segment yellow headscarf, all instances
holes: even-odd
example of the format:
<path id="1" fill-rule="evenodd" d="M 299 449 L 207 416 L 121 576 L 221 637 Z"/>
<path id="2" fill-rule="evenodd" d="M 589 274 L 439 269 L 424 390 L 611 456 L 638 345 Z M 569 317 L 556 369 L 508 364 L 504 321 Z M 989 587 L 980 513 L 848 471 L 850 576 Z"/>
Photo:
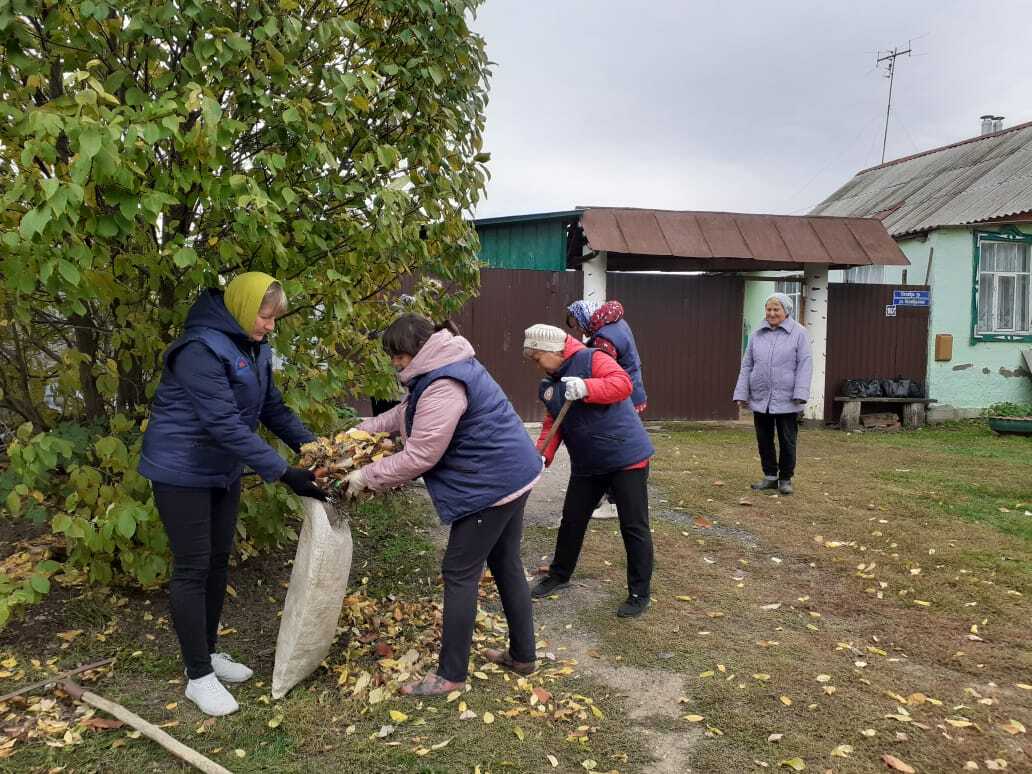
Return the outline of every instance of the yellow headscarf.
<path id="1" fill-rule="evenodd" d="M 264 296 L 271 284 L 277 281 L 273 276 L 260 272 L 248 272 L 236 276 L 227 286 L 224 295 L 225 306 L 246 334 L 250 335 L 254 327 Z"/>

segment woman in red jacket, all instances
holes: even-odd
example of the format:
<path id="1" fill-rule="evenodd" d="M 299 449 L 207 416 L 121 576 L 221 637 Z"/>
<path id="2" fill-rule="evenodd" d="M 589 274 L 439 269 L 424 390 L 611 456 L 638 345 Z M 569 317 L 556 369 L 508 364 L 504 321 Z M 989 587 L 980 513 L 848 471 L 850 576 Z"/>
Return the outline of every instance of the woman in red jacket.
<path id="1" fill-rule="evenodd" d="M 601 351 L 590 349 L 555 326 L 539 324 L 524 331 L 524 353 L 545 375 L 538 392 L 548 411 L 537 446 L 549 466 L 560 443 L 565 443 L 571 460 L 571 476 L 566 493 L 554 557 L 547 575 L 531 591 L 533 597 L 544 597 L 569 585 L 593 509 L 606 491 L 612 492 L 627 556 L 628 598 L 616 611 L 619 617 L 637 617 L 648 607 L 653 560 L 653 548 L 649 526 L 647 482 L 649 461 L 655 451 L 631 401 L 632 383 L 627 373 L 613 358 Z M 561 428 L 546 448 L 544 442 L 565 402 L 571 402 Z"/>

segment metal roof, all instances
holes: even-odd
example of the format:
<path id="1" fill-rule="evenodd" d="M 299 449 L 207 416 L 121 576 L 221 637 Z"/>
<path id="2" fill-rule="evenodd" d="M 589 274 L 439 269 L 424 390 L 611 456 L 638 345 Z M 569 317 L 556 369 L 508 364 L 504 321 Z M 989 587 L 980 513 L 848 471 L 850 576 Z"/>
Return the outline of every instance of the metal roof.
<path id="1" fill-rule="evenodd" d="M 527 222 L 538 222 L 560 220 L 575 220 L 583 214 L 583 210 L 579 209 L 571 210 L 504 216 L 475 219 L 473 223 L 476 227 Z"/>
<path id="2" fill-rule="evenodd" d="M 610 252 L 610 268 L 614 265 L 614 254 L 685 259 L 698 262 L 699 267 L 721 270 L 746 270 L 784 264 L 822 263 L 835 266 L 880 265 L 905 265 L 909 262 L 878 220 L 868 218 L 799 216 L 713 212 L 649 210 L 621 208 L 589 208 L 584 213 L 580 223 L 591 249 Z M 663 261 L 653 261 L 653 268 L 662 268 Z"/>
<path id="3" fill-rule="evenodd" d="M 1032 212 L 1032 126 L 1031 122 L 896 160 L 859 172 L 856 176 L 812 210 L 811 215 L 878 217 L 892 236 L 902 236 L 944 226 L 965 225 L 1008 218 Z"/>

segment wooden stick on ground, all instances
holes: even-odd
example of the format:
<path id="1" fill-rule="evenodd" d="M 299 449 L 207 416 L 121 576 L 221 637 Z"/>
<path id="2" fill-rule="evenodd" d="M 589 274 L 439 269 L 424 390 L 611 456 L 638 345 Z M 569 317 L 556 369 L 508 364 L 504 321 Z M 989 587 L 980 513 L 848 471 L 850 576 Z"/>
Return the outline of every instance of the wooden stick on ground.
<path id="1" fill-rule="evenodd" d="M 42 688 L 62 681 L 72 676 L 108 665 L 114 662 L 115 658 L 110 658 L 82 666 L 60 673 L 56 674 L 45 680 L 34 683 L 0 697 L 0 703 L 4 702 L 10 699 L 32 691 L 38 688 Z"/>
<path id="2" fill-rule="evenodd" d="M 182 760 L 192 765 L 206 774 L 232 774 L 229 770 L 175 739 L 164 731 L 118 704 L 86 690 L 70 679 L 61 684 L 62 689 L 75 699 L 80 700 L 117 718 L 159 744 Z"/>

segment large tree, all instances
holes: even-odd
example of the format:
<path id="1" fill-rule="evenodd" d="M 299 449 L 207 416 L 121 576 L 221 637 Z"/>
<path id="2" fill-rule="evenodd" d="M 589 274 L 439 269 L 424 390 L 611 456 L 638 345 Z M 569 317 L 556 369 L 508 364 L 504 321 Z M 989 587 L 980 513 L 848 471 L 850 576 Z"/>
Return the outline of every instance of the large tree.
<path id="1" fill-rule="evenodd" d="M 387 298 L 404 276 L 440 278 L 420 285 L 418 305 L 442 313 L 461 303 L 464 291 L 475 286 L 477 240 L 466 218 L 484 189 L 487 156 L 481 149 L 488 70 L 482 41 L 467 25 L 480 0 L 85 0 L 0 0 L 0 414 L 25 425 L 10 459 L 28 480 L 43 458 L 71 468 L 83 495 L 58 515 L 59 527 L 89 522 L 66 533 L 71 541 L 90 527 L 102 532 L 113 501 L 145 502 L 146 492 L 132 477 L 132 444 L 125 457 L 110 438 L 139 424 L 159 375 L 160 354 L 176 334 L 199 288 L 217 285 L 238 271 L 262 270 L 282 279 L 293 307 L 272 341 L 286 361 L 282 375 L 289 401 L 318 427 L 330 428 L 341 399 L 360 389 L 382 391 L 388 383 L 385 360 L 368 334 L 382 327 L 391 313 Z M 20 457 L 45 431 L 71 419 L 97 428 L 82 459 L 61 444 Z M 26 479 L 8 500 L 9 511 L 48 495 Z M 132 543 L 129 517 L 120 535 Z M 152 518 L 137 508 L 135 522 Z"/>

